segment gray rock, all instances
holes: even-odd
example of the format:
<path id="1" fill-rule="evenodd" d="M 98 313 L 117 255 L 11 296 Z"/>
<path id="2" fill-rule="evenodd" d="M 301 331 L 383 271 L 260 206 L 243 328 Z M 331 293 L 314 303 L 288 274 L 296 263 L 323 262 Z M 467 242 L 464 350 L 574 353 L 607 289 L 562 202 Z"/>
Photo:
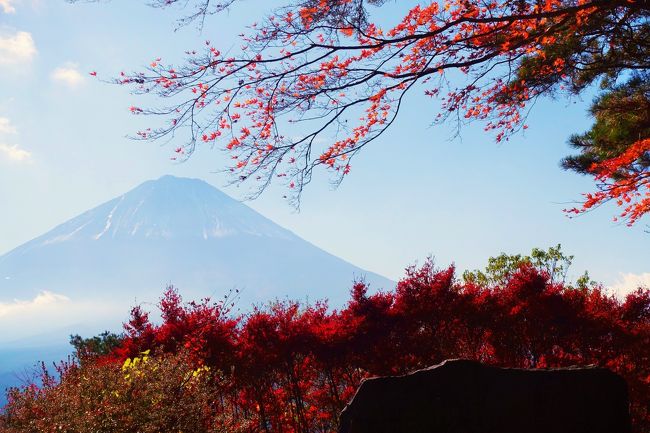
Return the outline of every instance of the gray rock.
<path id="1" fill-rule="evenodd" d="M 621 377 L 606 369 L 596 367 L 528 370 L 492 367 L 477 362 L 464 360 L 448 360 L 438 365 L 403 376 L 375 378 L 364 380 L 353 399 L 341 413 L 339 433 L 627 433 L 631 432 L 627 386 Z"/>

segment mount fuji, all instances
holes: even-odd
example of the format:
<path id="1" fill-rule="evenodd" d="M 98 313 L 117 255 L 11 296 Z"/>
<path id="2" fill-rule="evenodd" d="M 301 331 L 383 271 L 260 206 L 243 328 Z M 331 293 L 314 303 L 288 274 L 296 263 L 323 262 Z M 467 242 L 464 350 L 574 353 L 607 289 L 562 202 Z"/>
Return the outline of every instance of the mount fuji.
<path id="1" fill-rule="evenodd" d="M 361 269 L 320 249 L 201 180 L 164 176 L 159 179 L 145 182 L 132 190 L 70 220 L 39 237 L 20 246 L 0 257 L 0 303 L 18 299 L 31 299 L 44 291 L 75 299 L 144 300 L 155 301 L 167 284 L 174 284 L 186 298 L 219 297 L 233 289 L 241 291 L 240 308 L 281 298 L 304 300 L 329 299 L 334 306 L 344 303 L 354 278 L 363 278 L 374 288 L 390 288 L 394 283 L 384 277 Z"/>
<path id="2" fill-rule="evenodd" d="M 159 179 L 145 182 L 127 193 L 86 212 L 56 227 L 50 231 L 0 256 L 0 408 L 5 401 L 3 392 L 6 387 L 20 383 L 20 373 L 38 361 L 59 361 L 69 354 L 68 336 L 77 332 L 90 337 L 105 329 L 119 331 L 121 322 L 127 318 L 130 307 L 137 303 L 155 303 L 169 283 L 176 286 L 185 299 L 219 298 L 236 288 L 240 294 L 235 308 L 244 311 L 276 299 L 309 300 L 329 299 L 331 306 L 341 306 L 347 298 L 353 280 L 362 278 L 374 288 L 390 288 L 395 283 L 383 277 L 363 270 L 320 249 L 201 180 L 165 176 Z M 156 311 L 149 305 L 146 309 Z"/>

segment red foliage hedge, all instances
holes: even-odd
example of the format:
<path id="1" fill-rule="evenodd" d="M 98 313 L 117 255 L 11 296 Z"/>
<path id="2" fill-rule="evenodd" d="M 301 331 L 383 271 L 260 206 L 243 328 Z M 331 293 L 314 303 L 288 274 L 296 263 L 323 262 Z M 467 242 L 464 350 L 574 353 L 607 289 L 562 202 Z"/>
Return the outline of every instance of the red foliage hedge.
<path id="1" fill-rule="evenodd" d="M 244 413 L 255 418 L 260 429 L 269 432 L 330 432 L 335 430 L 338 414 L 364 377 L 404 373 L 452 358 L 466 358 L 497 365 L 532 368 L 595 364 L 609 368 L 624 376 L 630 386 L 635 432 L 650 431 L 650 291 L 640 289 L 621 302 L 598 288 L 580 290 L 549 282 L 548 276 L 524 265 L 503 287 L 484 287 L 456 281 L 454 267 L 437 271 L 429 261 L 421 268 L 410 268 L 393 292 L 369 294 L 365 283 L 355 283 L 348 303 L 341 311 L 329 311 L 324 303 L 307 306 L 292 302 L 279 302 L 236 319 L 226 313 L 223 305 L 206 303 L 184 305 L 176 290 L 168 290 L 161 302 L 163 324 L 153 325 L 139 308 L 134 309 L 124 342 L 108 359 L 121 361 L 146 349 L 174 352 L 182 348 L 190 350 L 197 360 L 232 375 L 233 392 L 229 394 Z"/>
<path id="2" fill-rule="evenodd" d="M 154 353 L 189 353 L 195 363 L 221 372 L 224 384 L 213 398 L 254 424 L 253 431 L 287 433 L 336 432 L 338 414 L 364 377 L 378 375 L 399 374 L 438 363 L 447 358 L 466 358 L 497 365 L 532 368 L 595 364 L 614 370 L 626 379 L 630 388 L 635 433 L 650 432 L 650 291 L 640 289 L 622 301 L 607 295 L 600 288 L 578 289 L 550 282 L 548 276 L 529 266 L 522 266 L 503 286 L 487 287 L 457 281 L 453 267 L 437 271 L 429 261 L 421 268 L 410 268 L 393 292 L 369 294 L 366 284 L 356 283 L 352 289 L 351 299 L 343 309 L 333 312 L 323 302 L 307 306 L 292 302 L 278 302 L 240 317 L 233 317 L 225 306 L 208 302 L 184 304 L 176 290 L 168 289 L 161 302 L 162 322 L 155 325 L 139 307 L 134 308 L 122 345 L 109 355 L 98 358 L 93 364 L 112 366 L 151 348 Z"/>

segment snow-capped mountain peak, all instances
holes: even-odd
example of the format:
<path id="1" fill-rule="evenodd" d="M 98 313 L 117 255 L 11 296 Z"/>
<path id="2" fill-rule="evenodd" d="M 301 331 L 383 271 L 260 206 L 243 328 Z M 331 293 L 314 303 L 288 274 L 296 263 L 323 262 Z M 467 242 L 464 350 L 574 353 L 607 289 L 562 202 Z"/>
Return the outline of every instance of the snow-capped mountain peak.
<path id="1" fill-rule="evenodd" d="M 201 180 L 164 176 L 147 182 L 62 224 L 0 257 L 0 300 L 31 299 L 44 290 L 74 298 L 104 296 L 155 300 L 167 284 L 173 283 L 193 298 L 226 293 L 234 287 L 244 289 L 241 301 L 244 306 L 280 297 L 341 300 L 346 298 L 353 279 L 365 277 L 374 287 L 388 287 L 393 283 L 378 275 L 367 272 L 318 248 Z"/>
<path id="2" fill-rule="evenodd" d="M 175 177 L 167 175 L 155 180 L 145 182 L 127 193 L 86 212 L 56 228 L 40 239 L 42 245 L 73 240 L 90 239 L 98 241 L 109 238 L 116 239 L 138 238 L 161 239 L 203 239 L 218 238 L 243 234 L 268 237 L 289 238 L 293 235 L 251 209 L 201 180 Z"/>

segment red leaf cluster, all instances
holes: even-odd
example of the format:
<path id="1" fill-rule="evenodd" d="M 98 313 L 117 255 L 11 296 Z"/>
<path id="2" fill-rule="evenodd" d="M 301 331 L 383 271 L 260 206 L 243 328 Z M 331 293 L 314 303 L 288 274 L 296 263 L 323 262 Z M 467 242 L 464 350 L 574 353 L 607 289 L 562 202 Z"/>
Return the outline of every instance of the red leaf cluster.
<path id="1" fill-rule="evenodd" d="M 585 194 L 585 200 L 581 207 L 567 210 L 568 213 L 581 214 L 612 200 L 621 208 L 620 218 L 626 221 L 627 226 L 631 226 L 650 211 L 650 172 L 637 167 L 637 161 L 645 155 L 650 153 L 650 139 L 643 139 L 634 143 L 619 156 L 605 160 L 599 163 L 594 163 L 590 169 L 598 183 L 599 191 Z"/>

